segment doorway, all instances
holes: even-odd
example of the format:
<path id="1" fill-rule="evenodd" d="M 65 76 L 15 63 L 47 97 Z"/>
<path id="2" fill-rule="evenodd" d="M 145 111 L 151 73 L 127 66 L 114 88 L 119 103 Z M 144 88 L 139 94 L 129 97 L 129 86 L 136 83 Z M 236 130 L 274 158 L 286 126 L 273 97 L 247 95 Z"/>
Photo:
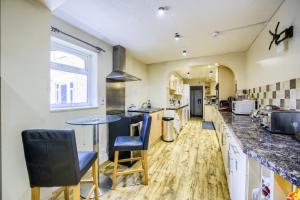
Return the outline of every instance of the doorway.
<path id="1" fill-rule="evenodd" d="M 202 117 L 203 117 L 203 86 L 191 86 L 190 89 L 190 112 L 191 116 Z"/>

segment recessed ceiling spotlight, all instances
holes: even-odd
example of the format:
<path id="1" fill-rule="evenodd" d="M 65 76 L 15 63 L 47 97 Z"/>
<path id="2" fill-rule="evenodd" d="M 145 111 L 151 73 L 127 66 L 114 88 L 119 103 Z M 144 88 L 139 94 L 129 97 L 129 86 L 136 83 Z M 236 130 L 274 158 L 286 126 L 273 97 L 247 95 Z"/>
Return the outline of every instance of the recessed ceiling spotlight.
<path id="1" fill-rule="evenodd" d="M 215 66 L 218 67 L 219 65 L 219 63 L 215 63 Z"/>
<path id="2" fill-rule="evenodd" d="M 167 7 L 166 6 L 164 7 L 159 7 L 157 12 L 159 16 L 163 16 L 166 12 L 167 11 Z"/>
<path id="3" fill-rule="evenodd" d="M 211 68 L 213 66 L 209 65 L 208 64 L 208 68 Z"/>
<path id="4" fill-rule="evenodd" d="M 183 56 L 186 56 L 187 55 L 187 51 L 185 50 L 183 50 L 182 53 Z"/>
<path id="5" fill-rule="evenodd" d="M 220 32 L 218 31 L 216 31 L 211 34 L 213 38 L 214 36 L 215 38 L 219 36 Z"/>
<path id="6" fill-rule="evenodd" d="M 177 41 L 183 37 L 178 33 L 175 33 L 174 38 L 176 41 Z"/>

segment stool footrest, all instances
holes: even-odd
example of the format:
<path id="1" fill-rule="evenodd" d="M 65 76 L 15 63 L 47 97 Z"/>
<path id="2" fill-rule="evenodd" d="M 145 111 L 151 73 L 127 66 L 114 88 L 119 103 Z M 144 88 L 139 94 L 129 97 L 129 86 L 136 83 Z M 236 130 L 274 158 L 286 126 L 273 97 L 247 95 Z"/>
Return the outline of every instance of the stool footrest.
<path id="1" fill-rule="evenodd" d="M 141 157 L 134 157 L 136 158 L 131 158 L 118 160 L 118 163 L 126 162 L 131 161 L 140 160 L 143 158 Z"/>
<path id="2" fill-rule="evenodd" d="M 80 183 L 83 184 L 89 184 L 95 182 L 92 180 L 81 180 Z"/>
<path id="3" fill-rule="evenodd" d="M 118 176 L 121 175 L 125 175 L 139 172 L 143 172 L 145 170 L 143 169 L 133 169 L 135 170 L 130 170 L 119 172 L 118 171 L 116 175 Z"/>

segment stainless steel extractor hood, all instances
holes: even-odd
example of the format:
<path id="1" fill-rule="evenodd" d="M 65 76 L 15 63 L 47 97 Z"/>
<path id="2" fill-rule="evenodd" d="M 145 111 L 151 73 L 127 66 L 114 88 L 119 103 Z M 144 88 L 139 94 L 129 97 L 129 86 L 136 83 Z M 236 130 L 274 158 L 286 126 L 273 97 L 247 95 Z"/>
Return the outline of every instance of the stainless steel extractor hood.
<path id="1" fill-rule="evenodd" d="M 113 71 L 106 77 L 107 81 L 115 82 L 119 82 L 136 81 L 141 80 L 141 79 L 129 74 L 125 72 L 124 72 L 126 64 L 126 49 L 123 47 L 119 45 L 113 47 Z"/>

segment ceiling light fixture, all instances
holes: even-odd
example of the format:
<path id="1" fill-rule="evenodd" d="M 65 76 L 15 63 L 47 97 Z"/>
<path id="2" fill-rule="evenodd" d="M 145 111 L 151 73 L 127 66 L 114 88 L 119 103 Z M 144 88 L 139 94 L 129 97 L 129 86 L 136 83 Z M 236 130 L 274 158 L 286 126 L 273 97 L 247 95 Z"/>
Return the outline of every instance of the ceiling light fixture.
<path id="1" fill-rule="evenodd" d="M 167 7 L 159 7 L 157 12 L 159 16 L 163 16 L 167 10 Z"/>
<path id="2" fill-rule="evenodd" d="M 211 68 L 213 66 L 209 65 L 208 64 L 208 68 Z"/>
<path id="3" fill-rule="evenodd" d="M 178 33 L 175 33 L 174 38 L 176 41 L 177 41 L 183 37 Z"/>
<path id="4" fill-rule="evenodd" d="M 215 63 L 215 66 L 218 67 L 219 65 L 219 63 Z"/>
<path id="5" fill-rule="evenodd" d="M 220 32 L 218 31 L 216 31 L 211 34 L 213 38 L 214 36 L 215 38 L 219 36 Z"/>
<path id="6" fill-rule="evenodd" d="M 187 56 L 187 51 L 185 50 L 183 50 L 182 53 L 183 56 Z"/>

